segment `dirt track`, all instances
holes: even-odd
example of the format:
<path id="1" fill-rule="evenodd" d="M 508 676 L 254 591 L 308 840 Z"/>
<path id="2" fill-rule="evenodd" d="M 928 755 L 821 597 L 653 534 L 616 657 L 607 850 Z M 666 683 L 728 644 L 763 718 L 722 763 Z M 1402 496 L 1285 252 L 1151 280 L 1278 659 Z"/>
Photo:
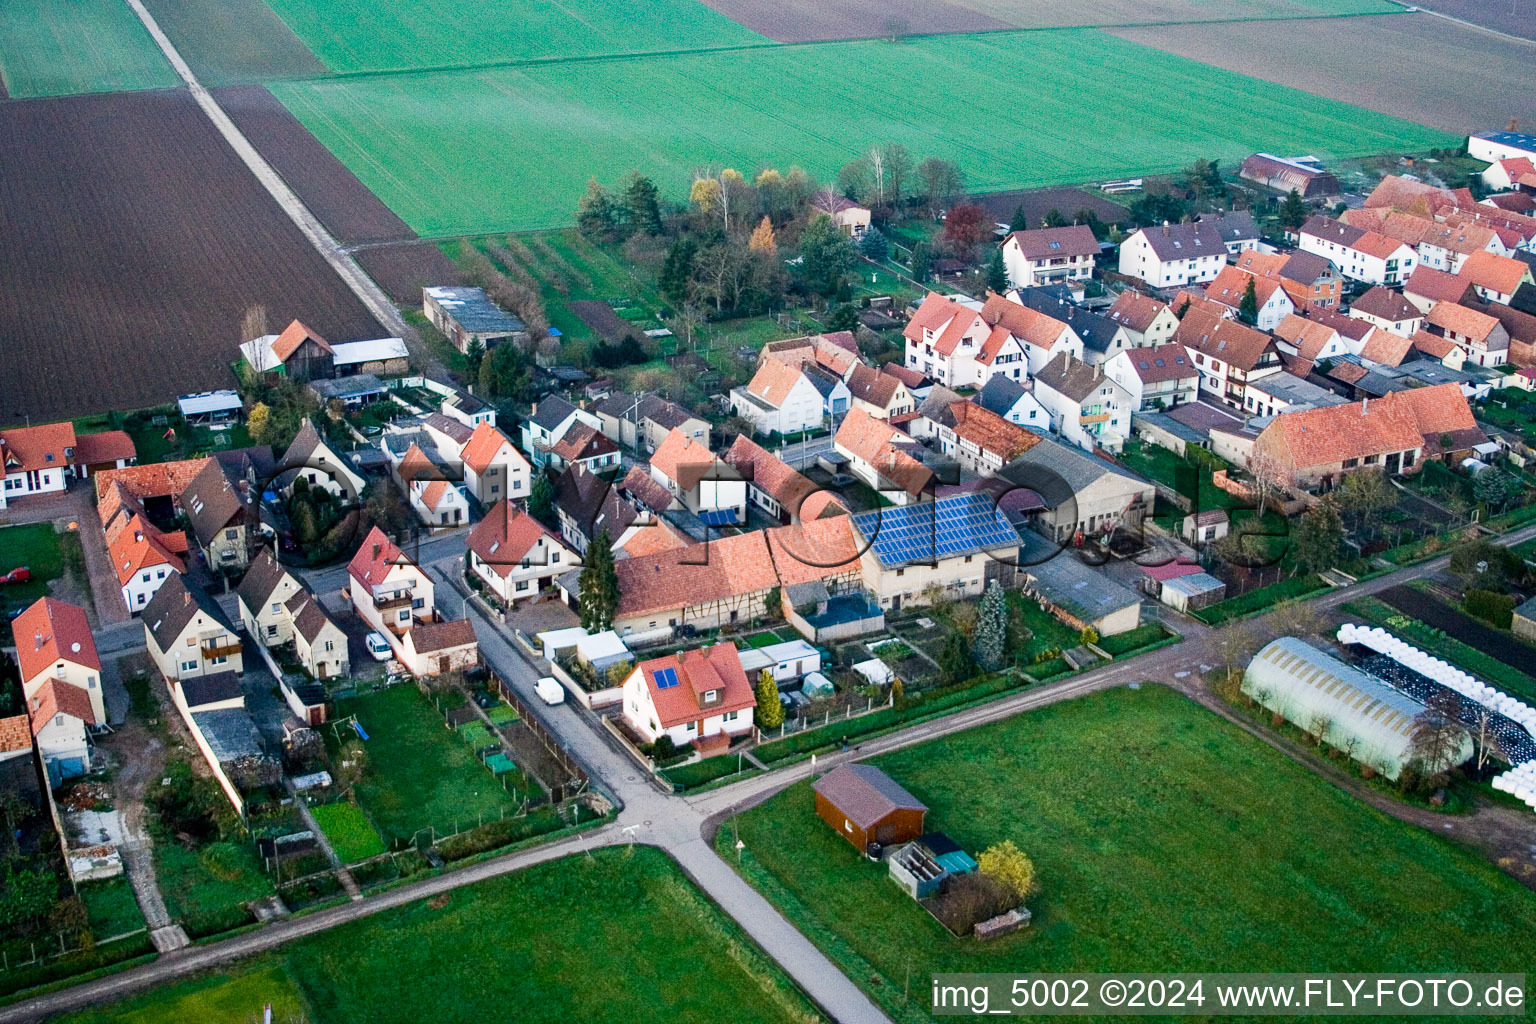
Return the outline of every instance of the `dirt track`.
<path id="1" fill-rule="evenodd" d="M 279 326 L 298 316 L 326 337 L 344 341 L 381 335 L 380 326 L 221 139 L 185 89 L 6 102 L 0 106 L 0 204 L 7 216 L 0 238 L 0 423 L 61 419 L 109 408 L 133 409 L 171 401 L 179 394 L 229 385 L 241 315 L 252 305 L 265 305 L 269 322 Z"/>

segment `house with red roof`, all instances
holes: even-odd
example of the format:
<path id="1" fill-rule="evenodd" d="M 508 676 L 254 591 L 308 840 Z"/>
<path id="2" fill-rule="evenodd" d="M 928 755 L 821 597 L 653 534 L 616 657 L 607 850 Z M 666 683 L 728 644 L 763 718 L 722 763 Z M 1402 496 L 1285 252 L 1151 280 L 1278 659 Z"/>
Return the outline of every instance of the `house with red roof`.
<path id="1" fill-rule="evenodd" d="M 1002 244 L 1003 258 L 1011 287 L 1025 288 L 1091 278 L 1099 244 L 1091 229 L 1082 224 L 1062 227 L 1012 231 Z"/>
<path id="2" fill-rule="evenodd" d="M 739 652 L 732 642 L 713 645 L 639 663 L 623 685 L 623 713 L 626 721 L 648 744 L 666 735 L 676 747 L 694 747 L 706 755 L 724 752 L 732 738 L 751 732 L 756 701 L 754 689 L 743 668 Z"/>
<path id="3" fill-rule="evenodd" d="M 763 360 L 747 385 L 731 389 L 730 398 L 732 413 L 753 423 L 754 433 L 787 435 L 820 429 L 827 413 L 827 400 L 810 376 L 811 368 L 772 358 Z M 842 389 L 841 397 L 845 407 L 848 400 L 846 385 L 836 379 L 831 390 Z"/>
<path id="4" fill-rule="evenodd" d="M 1403 287 L 1403 297 L 1423 313 L 1427 313 L 1439 302 L 1461 303 L 1472 291 L 1471 282 L 1464 277 L 1422 265 L 1416 268 Z"/>
<path id="5" fill-rule="evenodd" d="M 779 583 L 764 531 L 753 531 L 616 561 L 621 600 L 612 627 L 620 635 L 689 623 L 701 629 L 714 629 L 765 614 L 768 593 Z M 567 602 L 573 603 L 577 595 L 567 592 Z"/>
<path id="6" fill-rule="evenodd" d="M 537 598 L 549 581 L 580 564 L 580 555 L 511 500 L 502 500 L 495 505 L 470 533 L 467 539 L 467 568 L 505 606 L 515 608 L 519 602 Z"/>
<path id="7" fill-rule="evenodd" d="M 1131 347 L 1141 347 L 1159 345 L 1167 342 L 1177 328 L 1179 320 L 1173 309 L 1166 303 L 1133 290 L 1127 290 L 1120 294 L 1105 315 L 1124 330 Z"/>
<path id="8" fill-rule="evenodd" d="M 525 499 L 530 494 L 532 467 L 526 458 L 520 453 L 507 435 L 494 425 L 483 422 L 476 426 L 457 453 L 463 469 L 463 479 L 466 490 L 485 506 L 505 499 Z"/>
<path id="9" fill-rule="evenodd" d="M 434 602 L 435 587 L 430 577 L 375 525 L 348 564 L 347 597 L 368 628 L 384 635 L 396 658 L 414 675 L 425 676 L 471 667 L 478 662 L 478 646 L 469 619 L 446 620 L 436 612 Z"/>
<path id="10" fill-rule="evenodd" d="M 930 499 L 935 473 L 921 461 L 921 446 L 917 440 L 883 420 L 877 419 L 858 409 L 853 409 L 844 419 L 834 439 L 834 450 L 849 459 L 849 471 L 895 504 L 901 505 Z"/>
<path id="11" fill-rule="evenodd" d="M 1533 283 L 1532 268 L 1523 261 L 1490 252 L 1478 252 L 1467 257 L 1457 275 L 1469 282 L 1482 301 L 1508 305 L 1520 285 Z"/>
<path id="12" fill-rule="evenodd" d="M 1481 177 L 1485 185 L 1496 192 L 1517 191 L 1536 193 L 1536 165 L 1529 156 L 1514 156 L 1495 161 L 1481 173 Z"/>
<path id="13" fill-rule="evenodd" d="M 949 388 L 982 387 L 996 374 L 1022 382 L 1061 351 L 1069 351 L 1081 359 L 1083 340 L 1064 321 L 993 293 L 982 304 L 961 296 L 946 296 L 930 292 L 904 328 L 906 366 Z"/>
<path id="14" fill-rule="evenodd" d="M 0 510 L 6 509 L 10 501 L 33 495 L 65 491 L 72 479 L 84 479 L 93 473 L 131 465 L 137 458 L 131 438 L 120 430 L 101 434 L 77 436 L 70 422 L 10 428 L 0 430 Z"/>
<path id="15" fill-rule="evenodd" d="M 1169 343 L 1150 347 L 1128 349 L 1117 353 L 1104 363 L 1104 375 L 1118 384 L 1128 394 L 1132 411 L 1149 412 L 1163 410 L 1197 400 L 1201 375 L 1188 351 L 1182 344 Z"/>
<path id="16" fill-rule="evenodd" d="M 47 771 L 51 786 L 86 773 L 90 766 L 88 729 L 107 724 L 101 680 L 101 665 L 85 613 L 81 608 L 44 596 L 24 610 L 13 622 L 17 661 L 33 739 Z"/>
<path id="17" fill-rule="evenodd" d="M 1274 338 L 1267 334 L 1233 320 L 1214 316 L 1202 311 L 1191 309 L 1185 313 L 1173 340 L 1185 346 L 1193 356 L 1196 367 L 1202 374 L 1201 391 L 1235 408 L 1244 408 L 1248 382 L 1283 369 Z M 1308 313 L 1325 312 L 1319 307 L 1313 307 Z"/>
<path id="18" fill-rule="evenodd" d="M 1205 297 L 1239 312 L 1251 282 L 1254 290 L 1257 313 L 1255 324 L 1262 331 L 1272 331 L 1285 317 L 1294 313 L 1296 308 L 1279 275 L 1279 264 L 1260 266 L 1252 257 L 1271 254 L 1245 253 L 1252 271 L 1235 264 L 1223 267 L 1214 279 L 1205 286 Z"/>
<path id="19" fill-rule="evenodd" d="M 119 493 L 113 510 L 108 520 L 103 524 L 108 554 L 119 582 L 124 602 L 131 614 L 139 614 L 170 575 L 184 574 L 188 540 L 182 531 L 162 531 L 150 521 L 135 497 Z M 119 482 L 113 488 L 123 488 Z"/>
<path id="20" fill-rule="evenodd" d="M 1323 257 L 1336 266 L 1345 277 L 1375 285 L 1393 285 L 1404 282 L 1419 262 L 1418 250 L 1408 242 L 1317 214 L 1308 219 L 1298 231 L 1301 250 Z"/>
<path id="21" fill-rule="evenodd" d="M 748 500 L 780 523 L 791 523 L 814 520 L 827 516 L 845 513 L 847 509 L 838 495 L 822 489 L 811 480 L 742 434 L 722 457 L 722 461 L 733 468 L 746 483 Z"/>
<path id="22" fill-rule="evenodd" d="M 1479 366 L 1497 366 L 1507 361 L 1510 344 L 1509 334 L 1500 320 L 1486 313 L 1455 303 L 1441 302 L 1431 309 L 1425 319 L 1425 331 L 1442 336 L 1465 350 L 1467 359 Z"/>

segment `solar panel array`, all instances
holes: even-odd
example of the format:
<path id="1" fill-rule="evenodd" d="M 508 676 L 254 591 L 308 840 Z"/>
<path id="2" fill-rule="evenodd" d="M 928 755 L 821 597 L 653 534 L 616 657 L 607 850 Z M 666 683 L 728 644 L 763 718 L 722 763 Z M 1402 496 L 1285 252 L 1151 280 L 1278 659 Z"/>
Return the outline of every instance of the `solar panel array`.
<path id="1" fill-rule="evenodd" d="M 663 690 L 677 686 L 679 682 L 674 668 L 668 667 L 655 671 L 654 676 L 655 682 L 658 690 Z"/>
<path id="2" fill-rule="evenodd" d="M 699 513 L 700 520 L 708 526 L 721 526 L 734 525 L 738 522 L 736 509 L 732 507 L 718 510 L 704 510 Z"/>
<path id="3" fill-rule="evenodd" d="M 856 515 L 853 521 L 863 536 L 870 540 L 872 549 L 881 563 L 888 566 L 933 562 L 946 558 L 1020 544 L 1018 535 L 1001 512 L 990 494 L 978 492 L 948 497 L 938 501 L 897 507 L 889 507 Z"/>

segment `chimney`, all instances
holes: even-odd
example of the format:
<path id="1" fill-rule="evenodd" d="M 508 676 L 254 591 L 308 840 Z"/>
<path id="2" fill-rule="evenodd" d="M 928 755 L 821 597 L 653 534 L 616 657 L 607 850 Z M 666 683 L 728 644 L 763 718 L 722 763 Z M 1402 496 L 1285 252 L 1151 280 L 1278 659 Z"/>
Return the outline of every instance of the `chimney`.
<path id="1" fill-rule="evenodd" d="M 1170 222 L 1165 219 L 1162 225 L 1162 232 L 1165 237 L 1170 234 Z"/>
<path id="2" fill-rule="evenodd" d="M 1518 131 L 1518 119 L 1512 116 L 1509 120 L 1507 131 L 1514 132 Z"/>
<path id="3" fill-rule="evenodd" d="M 1368 411 L 1368 405 L 1369 399 L 1367 395 L 1362 401 L 1361 412 L 1362 416 L 1366 415 Z"/>
<path id="4" fill-rule="evenodd" d="M 44 640 L 40 632 L 35 634 L 35 649 L 41 649 L 44 645 Z"/>
<path id="5" fill-rule="evenodd" d="M 183 596 L 184 606 L 190 604 L 190 592 L 185 590 L 184 589 Z"/>

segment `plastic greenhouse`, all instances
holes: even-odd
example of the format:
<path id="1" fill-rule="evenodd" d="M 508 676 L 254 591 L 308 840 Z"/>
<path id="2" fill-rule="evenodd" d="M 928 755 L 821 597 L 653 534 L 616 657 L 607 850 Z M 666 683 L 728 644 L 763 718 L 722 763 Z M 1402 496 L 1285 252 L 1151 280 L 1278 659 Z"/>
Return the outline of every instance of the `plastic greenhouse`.
<path id="1" fill-rule="evenodd" d="M 1310 732 L 1315 730 L 1320 720 L 1327 722 L 1322 739 L 1329 745 L 1349 751 L 1356 760 L 1372 766 L 1390 779 L 1396 779 L 1410 756 L 1416 717 L 1425 706 L 1380 681 L 1292 637 L 1282 637 L 1265 646 L 1248 665 L 1241 689 L 1262 705 Z M 1435 771 L 1459 763 L 1471 756 L 1474 745 L 1464 732 L 1458 739 L 1451 764 L 1432 766 Z"/>

